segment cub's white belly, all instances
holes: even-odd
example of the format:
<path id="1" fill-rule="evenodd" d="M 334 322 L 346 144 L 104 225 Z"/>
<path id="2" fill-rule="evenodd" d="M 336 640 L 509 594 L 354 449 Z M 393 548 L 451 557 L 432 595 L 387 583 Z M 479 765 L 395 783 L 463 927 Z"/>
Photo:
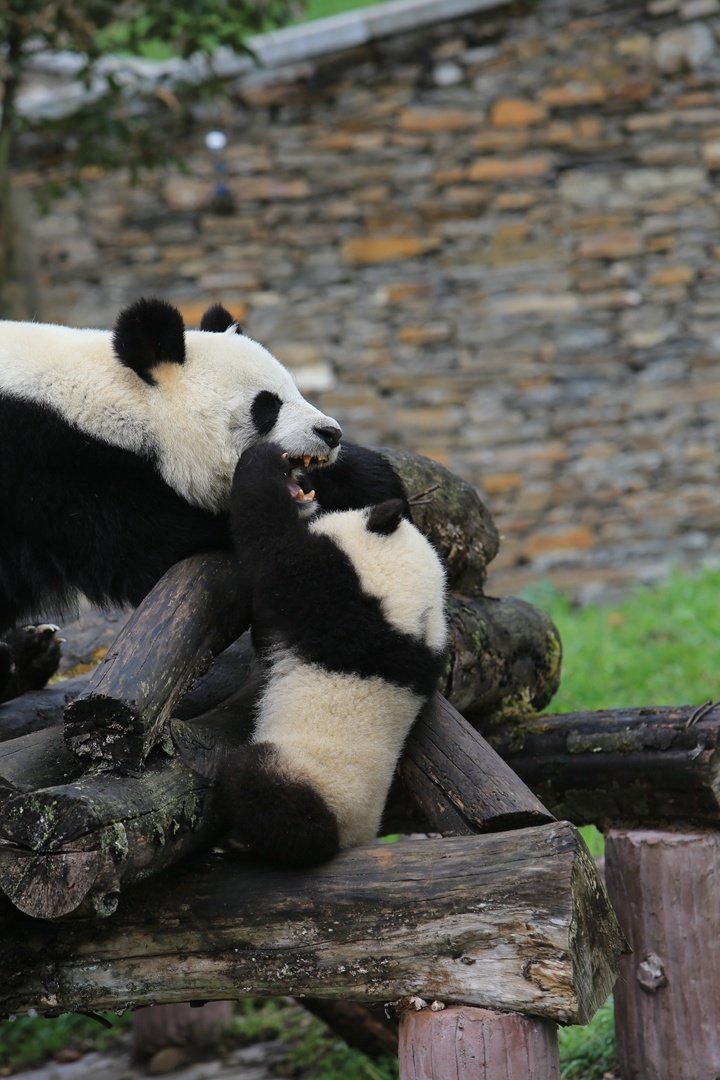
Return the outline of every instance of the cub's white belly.
<path id="1" fill-rule="evenodd" d="M 273 657 L 269 679 L 258 705 L 258 715 L 253 742 L 272 742 L 278 747 L 279 765 L 287 769 L 289 778 L 306 779 L 325 800 L 337 818 L 341 848 L 369 842 L 377 835 L 383 808 L 403 743 L 424 699 L 410 690 L 376 679 L 332 672 L 299 660 L 287 651 Z"/>

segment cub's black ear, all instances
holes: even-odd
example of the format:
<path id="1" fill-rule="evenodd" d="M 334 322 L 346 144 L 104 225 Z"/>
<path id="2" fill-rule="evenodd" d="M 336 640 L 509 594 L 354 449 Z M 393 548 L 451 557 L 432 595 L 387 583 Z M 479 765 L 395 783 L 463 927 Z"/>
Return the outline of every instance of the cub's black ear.
<path id="1" fill-rule="evenodd" d="M 185 363 L 184 323 L 180 312 L 170 304 L 162 300 L 142 298 L 120 312 L 113 331 L 113 348 L 119 361 L 136 372 L 147 384 L 154 385 L 156 381 L 151 370 L 161 363 Z"/>
<path id="2" fill-rule="evenodd" d="M 401 499 L 389 499 L 375 506 L 370 510 L 367 521 L 367 527 L 368 531 L 383 535 L 390 535 L 396 530 L 404 516 L 404 505 Z"/>
<path id="3" fill-rule="evenodd" d="M 243 331 L 241 327 L 227 310 L 220 304 L 215 304 L 206 310 L 202 317 L 200 324 L 200 330 L 205 331 L 222 333 L 235 324 L 237 334 L 242 334 Z"/>

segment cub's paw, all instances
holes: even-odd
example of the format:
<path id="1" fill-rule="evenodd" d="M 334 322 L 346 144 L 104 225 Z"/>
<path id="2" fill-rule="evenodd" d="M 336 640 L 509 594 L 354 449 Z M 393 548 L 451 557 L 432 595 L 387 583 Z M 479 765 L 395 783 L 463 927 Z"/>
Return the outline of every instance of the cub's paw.
<path id="1" fill-rule="evenodd" d="M 46 623 L 15 628 L 7 633 L 0 649 L 0 694 L 4 694 L 3 701 L 28 691 L 41 689 L 56 672 L 60 662 L 62 638 L 57 637 L 58 627 L 53 624 Z"/>

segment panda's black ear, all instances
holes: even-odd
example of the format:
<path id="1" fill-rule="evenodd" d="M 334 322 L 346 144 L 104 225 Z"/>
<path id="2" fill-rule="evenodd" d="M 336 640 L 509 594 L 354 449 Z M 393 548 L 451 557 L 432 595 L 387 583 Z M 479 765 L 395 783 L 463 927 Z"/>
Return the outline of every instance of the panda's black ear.
<path id="1" fill-rule="evenodd" d="M 119 361 L 136 372 L 147 383 L 154 386 L 153 368 L 162 363 L 182 364 L 185 360 L 184 322 L 181 313 L 170 304 L 162 300 L 142 298 L 120 312 L 113 331 L 113 349 Z"/>
<path id="2" fill-rule="evenodd" d="M 375 506 L 370 510 L 367 521 L 367 527 L 368 531 L 383 535 L 390 535 L 397 529 L 404 515 L 404 505 L 401 499 L 389 499 Z"/>
<path id="3" fill-rule="evenodd" d="M 200 330 L 214 332 L 224 332 L 235 324 L 236 333 L 242 334 L 243 332 L 241 327 L 227 310 L 219 303 L 213 305 L 204 312 L 200 324 Z"/>

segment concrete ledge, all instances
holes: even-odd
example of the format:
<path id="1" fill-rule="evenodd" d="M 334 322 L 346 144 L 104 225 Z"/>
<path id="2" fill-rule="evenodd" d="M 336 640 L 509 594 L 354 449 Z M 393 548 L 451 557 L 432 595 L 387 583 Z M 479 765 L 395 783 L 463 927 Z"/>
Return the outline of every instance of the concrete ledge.
<path id="1" fill-rule="evenodd" d="M 219 49 L 210 60 L 197 56 L 186 61 L 178 59 L 158 61 L 129 57 L 107 57 L 95 65 L 93 82 L 87 87 L 75 81 L 84 61 L 78 54 L 67 52 L 37 52 L 30 65 L 30 84 L 23 88 L 19 98 L 19 111 L 28 119 L 56 118 L 67 115 L 101 97 L 107 88 L 107 76 L 111 75 L 125 86 L 129 95 L 152 88 L 157 83 L 187 82 L 198 85 L 212 77 L 231 79 L 262 73 L 266 76 L 284 67 L 306 63 L 398 34 L 508 6 L 508 0 L 391 0 L 385 3 L 249 37 L 246 41 L 261 66 L 247 56 L 236 54 L 227 49 Z"/>

